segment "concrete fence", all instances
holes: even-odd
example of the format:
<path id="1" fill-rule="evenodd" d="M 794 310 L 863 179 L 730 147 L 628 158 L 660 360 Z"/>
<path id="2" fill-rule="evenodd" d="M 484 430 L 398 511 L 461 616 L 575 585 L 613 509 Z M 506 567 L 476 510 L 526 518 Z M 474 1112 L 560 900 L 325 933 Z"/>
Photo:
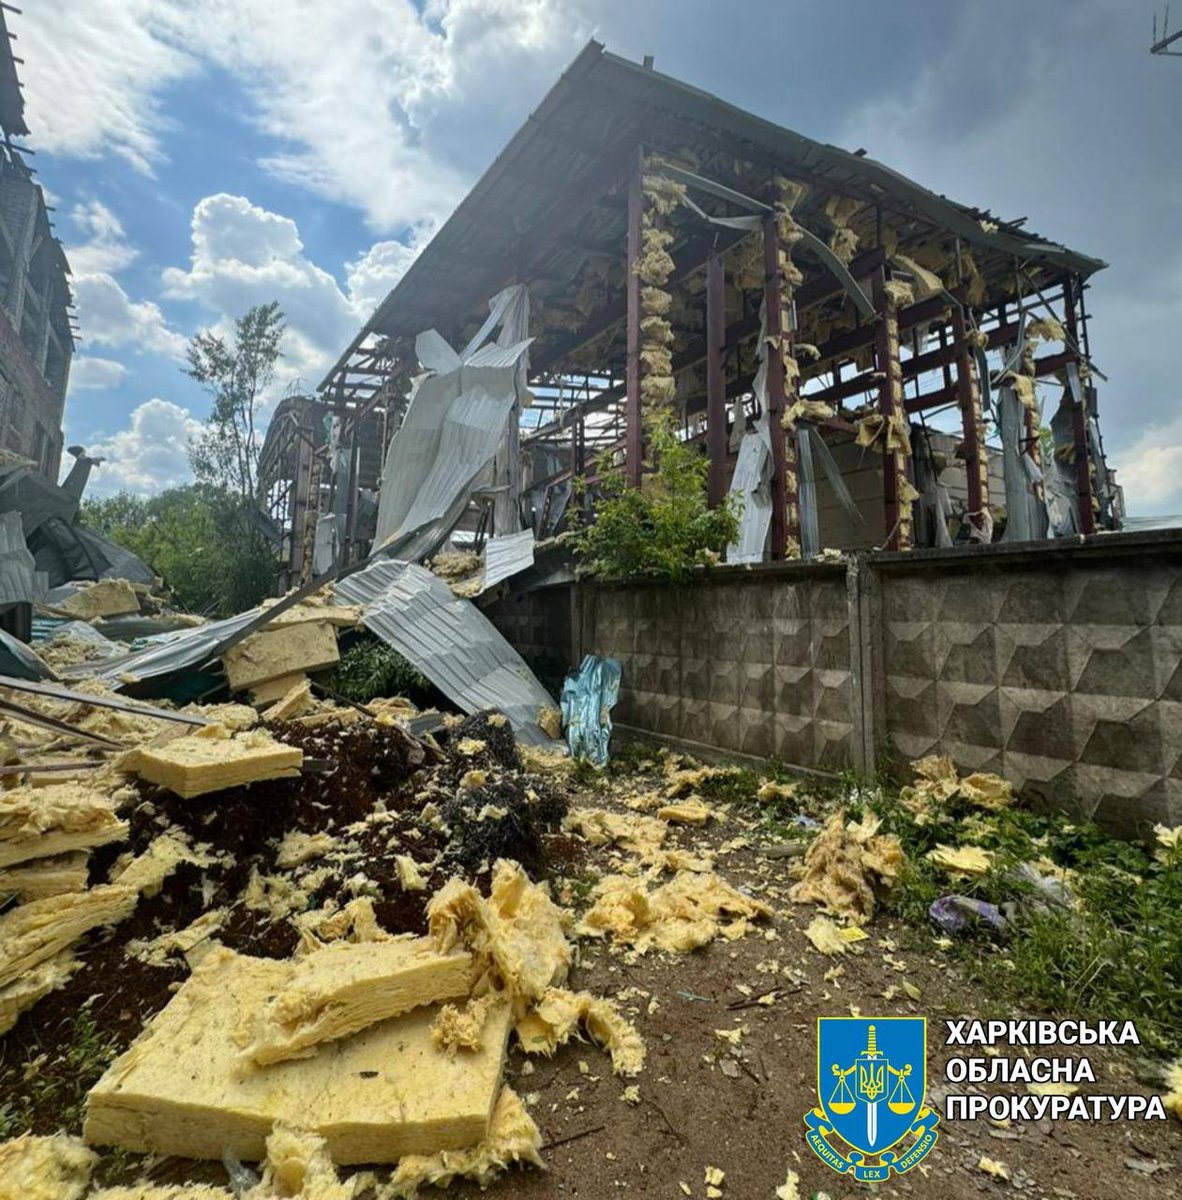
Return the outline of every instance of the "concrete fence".
<path id="1" fill-rule="evenodd" d="M 549 687 L 556 690 L 567 667 L 589 652 L 619 658 L 624 681 L 615 718 L 623 725 L 704 749 L 824 769 L 891 769 L 927 753 L 948 753 L 960 767 L 1002 773 L 1034 802 L 1087 815 L 1123 833 L 1144 833 L 1154 822 L 1182 823 L 1182 534 L 1170 532 L 896 554 L 860 553 L 840 563 L 813 562 L 715 569 L 688 586 L 561 584 L 501 598 L 488 613 Z"/>

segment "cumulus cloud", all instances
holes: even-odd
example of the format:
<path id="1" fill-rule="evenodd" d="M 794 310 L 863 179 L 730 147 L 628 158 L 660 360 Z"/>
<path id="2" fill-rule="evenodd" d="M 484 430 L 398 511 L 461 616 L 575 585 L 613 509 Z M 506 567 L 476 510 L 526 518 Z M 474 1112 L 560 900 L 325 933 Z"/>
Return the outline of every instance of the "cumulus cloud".
<path id="1" fill-rule="evenodd" d="M 127 241 L 124 228 L 118 217 L 101 201 L 94 199 L 74 206 L 71 212 L 71 221 L 83 240 L 65 247 L 73 275 L 82 275 L 102 273 L 115 274 L 138 258 L 138 251 Z"/>
<path id="2" fill-rule="evenodd" d="M 1122 448 L 1117 459 L 1117 477 L 1125 492 L 1127 507 L 1131 515 L 1182 514 L 1182 418 L 1165 423 L 1152 425 L 1142 429 L 1136 438 Z"/>
<path id="3" fill-rule="evenodd" d="M 141 494 L 155 494 L 167 488 L 190 482 L 192 477 L 188 457 L 188 443 L 203 427 L 186 409 L 166 400 L 153 398 L 139 405 L 130 415 L 128 427 L 88 444 L 89 453 L 103 456 L 106 460 L 92 475 L 87 494 L 104 497 L 125 490 Z"/>
<path id="4" fill-rule="evenodd" d="M 183 359 L 187 340 L 168 325 L 158 305 L 150 301 L 132 301 L 119 283 L 107 272 L 75 276 L 73 287 L 85 339 L 88 343 L 116 348 L 121 347 Z"/>
<path id="5" fill-rule="evenodd" d="M 334 276 L 309 258 L 294 220 L 266 209 L 241 196 L 220 193 L 204 197 L 194 208 L 191 226 L 191 256 L 187 268 L 169 267 L 163 273 L 164 293 L 168 298 L 195 301 L 215 315 L 214 327 L 221 331 L 251 306 L 278 300 L 289 325 L 284 340 L 283 376 L 297 375 L 312 386 L 411 263 L 427 230 L 421 230 L 414 245 L 393 241 L 380 242 L 346 266 L 346 285 L 343 289 Z"/>
<path id="6" fill-rule="evenodd" d="M 19 52 L 25 60 L 21 74 L 29 101 L 27 117 L 36 145 L 50 152 L 88 159 L 112 152 L 146 173 L 161 159 L 159 137 L 164 125 L 159 102 L 160 90 L 197 68 L 195 60 L 178 46 L 166 27 L 169 6 L 156 0 L 56 0 L 25 7 L 20 18 L 9 23 L 19 40 Z"/>
<path id="7" fill-rule="evenodd" d="M 71 391 L 77 390 L 104 389 L 117 386 L 128 376 L 127 368 L 120 362 L 106 358 L 90 356 L 81 356 L 74 359 L 71 366 L 69 383 Z"/>

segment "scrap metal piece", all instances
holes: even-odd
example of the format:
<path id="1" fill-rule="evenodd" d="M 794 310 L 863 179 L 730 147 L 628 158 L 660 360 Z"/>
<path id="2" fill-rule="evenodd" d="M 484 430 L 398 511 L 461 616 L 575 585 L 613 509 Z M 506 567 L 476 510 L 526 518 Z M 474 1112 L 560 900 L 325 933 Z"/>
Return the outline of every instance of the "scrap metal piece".
<path id="1" fill-rule="evenodd" d="M 536 723 L 540 711 L 555 704 L 520 656 L 473 604 L 453 594 L 447 583 L 419 565 L 382 558 L 335 584 L 336 601 L 363 605 L 362 624 L 397 650 L 467 714 L 495 707 L 505 713 L 519 738 L 528 744 L 551 745 L 551 741 Z"/>

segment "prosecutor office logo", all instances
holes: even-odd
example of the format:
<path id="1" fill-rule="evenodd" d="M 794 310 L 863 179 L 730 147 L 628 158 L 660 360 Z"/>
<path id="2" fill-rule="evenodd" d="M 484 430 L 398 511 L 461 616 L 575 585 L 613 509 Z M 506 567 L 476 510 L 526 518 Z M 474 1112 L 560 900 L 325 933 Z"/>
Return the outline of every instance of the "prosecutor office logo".
<path id="1" fill-rule="evenodd" d="M 903 1175 L 927 1156 L 937 1141 L 938 1115 L 924 1103 L 926 1084 L 926 1019 L 897 1017 L 844 1018 L 818 1018 L 817 1053 L 817 1107 L 805 1115 L 806 1140 L 821 1160 L 838 1172 L 865 1182 L 886 1181 L 893 1171 Z"/>

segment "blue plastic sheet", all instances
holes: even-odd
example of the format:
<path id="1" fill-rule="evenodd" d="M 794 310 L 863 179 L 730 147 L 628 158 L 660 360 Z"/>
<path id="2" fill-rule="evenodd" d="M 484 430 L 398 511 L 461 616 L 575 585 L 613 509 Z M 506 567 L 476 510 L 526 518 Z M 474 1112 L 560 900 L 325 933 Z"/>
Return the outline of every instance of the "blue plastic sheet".
<path id="1" fill-rule="evenodd" d="M 567 674 L 559 702 L 571 757 L 587 759 L 600 768 L 608 762 L 611 728 L 610 712 L 618 700 L 621 672 L 620 663 L 615 659 L 586 655 L 578 672 Z"/>

